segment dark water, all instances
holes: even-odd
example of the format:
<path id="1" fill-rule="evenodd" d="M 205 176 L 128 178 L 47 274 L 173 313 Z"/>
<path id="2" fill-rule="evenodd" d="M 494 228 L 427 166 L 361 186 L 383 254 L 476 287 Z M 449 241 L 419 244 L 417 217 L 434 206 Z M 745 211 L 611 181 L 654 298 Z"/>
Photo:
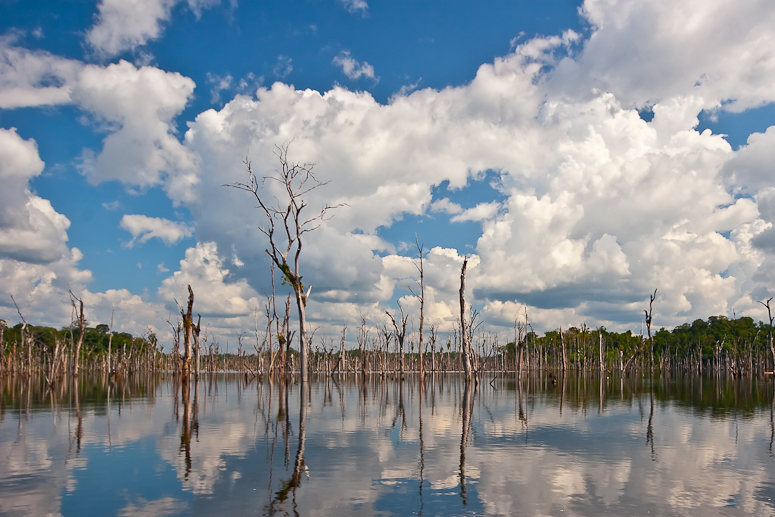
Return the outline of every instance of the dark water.
<path id="1" fill-rule="evenodd" d="M 77 389 L 67 385 L 48 391 L 41 382 L 0 380 L 0 514 L 7 515 L 358 515 L 775 515 L 775 472 L 772 380 L 692 377 L 654 379 L 612 377 L 607 379 L 569 375 L 564 381 L 534 375 L 517 384 L 512 376 L 487 376 L 475 387 L 466 388 L 460 377 L 428 378 L 423 388 L 415 378 L 400 382 L 373 376 L 365 384 L 355 376 L 313 380 L 303 391 L 298 383 L 246 382 L 244 376 L 225 376 L 201 380 L 186 392 L 170 377 L 137 377 L 112 385 L 103 379 L 80 379 Z"/>

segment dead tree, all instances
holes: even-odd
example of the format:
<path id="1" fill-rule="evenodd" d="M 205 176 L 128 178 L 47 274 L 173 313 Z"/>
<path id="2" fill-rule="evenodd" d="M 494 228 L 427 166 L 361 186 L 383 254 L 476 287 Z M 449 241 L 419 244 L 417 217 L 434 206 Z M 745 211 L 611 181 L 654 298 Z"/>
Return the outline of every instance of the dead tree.
<path id="1" fill-rule="evenodd" d="M 201 316 L 202 315 L 198 314 L 198 320 L 196 325 L 192 325 L 193 347 L 193 351 L 195 363 L 195 379 L 198 380 L 200 371 L 200 344 L 201 322 Z"/>
<path id="2" fill-rule="evenodd" d="M 32 352 L 31 350 L 33 338 L 27 330 L 29 326 L 13 296 L 11 295 L 12 300 L 22 321 L 21 336 L 21 346 L 23 347 L 27 344 L 27 357 L 26 374 L 29 379 L 31 374 Z"/>
<path id="3" fill-rule="evenodd" d="M 562 348 L 562 369 L 563 375 L 566 371 L 567 365 L 566 350 L 562 328 L 561 326 L 559 329 L 561 346 Z"/>
<path id="4" fill-rule="evenodd" d="M 437 368 L 436 365 L 436 348 L 437 335 L 435 327 L 432 325 L 430 329 L 431 351 L 431 372 L 435 372 Z"/>
<path id="5" fill-rule="evenodd" d="M 649 340 L 649 364 L 650 370 L 653 370 L 653 339 L 651 331 L 652 315 L 652 308 L 653 302 L 656 297 L 657 289 L 655 289 L 654 294 L 650 296 L 649 307 L 648 311 L 644 310 L 646 318 L 647 331 Z"/>
<path id="6" fill-rule="evenodd" d="M 387 362 L 389 350 L 390 343 L 390 339 L 392 334 L 389 330 L 386 324 L 381 327 L 380 335 L 384 340 L 384 345 L 382 349 L 381 360 L 381 374 L 384 378 L 385 373 L 385 369 Z"/>
<path id="7" fill-rule="evenodd" d="M 59 365 L 61 361 L 61 354 L 63 347 L 63 341 L 65 340 L 60 340 L 56 335 L 54 338 L 53 356 L 50 363 L 49 368 L 49 372 L 46 376 L 47 385 L 52 386 L 58 377 Z"/>
<path id="8" fill-rule="evenodd" d="M 366 344 L 368 340 L 368 329 L 367 329 L 365 317 L 361 315 L 361 325 L 358 336 L 359 352 L 361 371 L 364 381 L 369 369 L 369 364 L 367 355 Z"/>
<path id="9" fill-rule="evenodd" d="M 5 352 L 4 343 L 3 339 L 4 331 L 7 325 L 5 320 L 0 319 L 0 376 L 4 370 L 4 364 Z"/>
<path id="10" fill-rule="evenodd" d="M 170 326 L 172 330 L 173 346 L 170 355 L 172 362 L 175 375 L 180 374 L 180 335 L 182 328 L 180 321 L 176 321 L 174 325 L 169 316 L 166 321 Z"/>
<path id="11" fill-rule="evenodd" d="M 400 368 L 401 378 L 403 379 L 405 367 L 404 358 L 404 343 L 408 318 L 404 313 L 403 309 L 399 301 L 398 305 L 401 315 L 401 322 L 400 329 L 394 317 L 390 312 L 386 311 L 386 313 L 389 317 L 394 327 L 397 344 L 399 348 Z"/>
<path id="12" fill-rule="evenodd" d="M 770 303 L 773 298 L 771 297 L 765 301 L 767 302 L 759 301 L 760 305 L 761 304 L 766 308 L 768 312 L 769 324 L 769 335 L 768 333 L 769 341 L 769 346 L 773 359 L 773 372 L 775 372 L 775 347 L 773 344 L 773 322 L 775 318 L 773 318 Z"/>
<path id="13" fill-rule="evenodd" d="M 416 235 L 416 244 L 418 252 L 418 256 L 419 264 L 415 262 L 415 267 L 417 268 L 419 275 L 419 281 L 417 282 L 419 287 L 419 293 L 415 293 L 410 287 L 410 292 L 419 300 L 420 304 L 419 331 L 419 358 L 420 366 L 419 371 L 421 381 L 424 377 L 423 346 L 424 320 L 424 266 L 423 262 L 424 258 L 424 248 L 419 242 Z"/>
<path id="14" fill-rule="evenodd" d="M 306 196 L 312 191 L 328 183 L 319 181 L 313 172 L 315 163 L 291 162 L 288 157 L 289 141 L 280 146 L 276 146 L 275 154 L 280 163 L 280 168 L 275 170 L 274 174 L 258 179 L 252 170 L 250 160 L 245 159 L 248 175 L 248 183 L 236 183 L 224 185 L 251 193 L 257 202 L 259 208 L 264 214 L 266 226 L 259 226 L 259 230 L 269 238 L 269 248 L 265 250 L 273 262 L 283 274 L 285 281 L 291 285 L 296 299 L 299 319 L 299 338 L 301 377 L 302 382 L 308 381 L 306 317 L 306 305 L 312 286 L 305 287 L 302 281 L 300 262 L 303 235 L 318 228 L 326 218 L 328 211 L 343 205 L 330 206 L 327 204 L 315 215 L 305 220 L 306 212 L 302 213 L 307 206 Z M 283 193 L 280 199 L 262 189 L 267 180 L 279 184 Z M 277 204 L 271 204 L 268 199 L 275 199 Z"/>
<path id="15" fill-rule="evenodd" d="M 605 367 L 604 355 L 603 350 L 603 336 L 602 332 L 603 328 L 601 326 L 598 330 L 599 338 L 599 360 L 600 372 L 601 378 L 606 368 Z"/>
<path id="16" fill-rule="evenodd" d="M 343 327 L 340 342 L 340 358 L 339 362 L 341 365 L 343 373 L 347 373 L 346 354 L 345 350 L 346 338 L 346 332 L 347 328 L 345 324 Z"/>
<path id="17" fill-rule="evenodd" d="M 190 371 L 190 367 L 192 351 L 192 346 L 191 342 L 193 327 L 193 312 L 194 294 L 190 285 L 188 285 L 188 291 L 189 295 L 186 312 L 179 306 L 180 313 L 182 318 L 184 350 L 183 351 L 183 363 L 182 367 L 184 376 L 187 377 Z"/>
<path id="18" fill-rule="evenodd" d="M 462 350 L 464 369 L 466 379 L 470 379 L 472 373 L 471 354 L 471 346 L 468 334 L 465 314 L 465 279 L 467 264 L 467 258 L 465 256 L 461 270 L 461 278 L 459 294 L 460 306 L 461 337 L 462 339 Z"/>
<path id="19" fill-rule="evenodd" d="M 73 375 L 77 376 L 79 372 L 79 363 L 80 351 L 83 341 L 85 333 L 86 321 L 84 316 L 83 301 L 77 297 L 70 291 L 72 305 L 76 315 L 79 329 L 78 338 L 75 348 L 74 354 L 73 371 Z M 75 305 L 77 301 L 79 305 Z"/>
<path id="20" fill-rule="evenodd" d="M 108 350 L 107 353 L 107 373 L 110 374 L 111 370 L 111 365 L 112 343 L 113 332 L 114 314 L 114 310 L 112 310 L 111 315 L 111 322 L 109 330 Z"/>

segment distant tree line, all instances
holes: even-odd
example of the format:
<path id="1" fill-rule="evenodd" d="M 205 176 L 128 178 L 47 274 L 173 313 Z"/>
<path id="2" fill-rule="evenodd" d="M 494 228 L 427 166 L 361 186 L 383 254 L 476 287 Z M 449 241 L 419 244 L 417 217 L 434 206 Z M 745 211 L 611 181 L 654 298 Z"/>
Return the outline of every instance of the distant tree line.
<path id="1" fill-rule="evenodd" d="M 514 338 L 503 346 L 496 335 L 485 332 L 467 332 L 472 352 L 470 356 L 475 371 L 511 371 L 518 373 L 540 370 L 599 370 L 629 372 L 650 368 L 665 371 L 681 370 L 726 372 L 735 375 L 761 374 L 772 371 L 769 343 L 770 324 L 743 317 L 713 316 L 680 325 L 670 330 L 662 328 L 653 333 L 653 353 L 647 337 L 641 333 L 608 331 L 604 328 L 574 327 L 549 331 L 541 335 L 533 331 L 529 321 L 515 323 Z M 363 319 L 355 350 L 346 346 L 346 328 L 338 341 L 320 339 L 320 346 L 310 347 L 309 371 L 330 374 L 351 372 L 372 373 L 391 373 L 464 371 L 463 334 L 456 328 L 444 342 L 437 343 L 438 335 L 432 326 L 421 355 L 419 339 L 413 340 L 406 333 L 385 327 L 380 332 L 370 333 Z M 163 370 L 180 373 L 183 363 L 180 351 L 182 325 L 173 327 L 173 345 L 166 354 L 153 331 L 137 336 L 124 332 L 111 332 L 109 325 L 85 326 L 78 358 L 81 369 L 128 373 L 141 370 Z M 58 329 L 21 323 L 9 327 L 6 321 L 0 320 L 0 374 L 42 372 L 54 378 L 72 371 L 79 330 L 75 325 Z M 217 343 L 208 346 L 205 338 L 194 354 L 201 352 L 204 371 L 234 370 L 256 375 L 273 372 L 283 374 L 299 371 L 299 352 L 291 348 L 292 335 L 263 336 L 261 344 L 250 351 L 243 349 L 244 336 L 240 336 L 239 345 L 230 355 L 222 353 Z M 276 350 L 267 349 L 266 344 L 273 337 L 279 343 Z"/>
<path id="2" fill-rule="evenodd" d="M 653 352 L 649 351 L 650 344 L 646 335 L 629 331 L 619 333 L 609 331 L 603 327 L 595 329 L 584 326 L 546 332 L 542 337 L 529 330 L 502 348 L 501 352 L 514 361 L 522 350 L 525 368 L 551 367 L 562 370 L 563 343 L 566 367 L 576 369 L 600 368 L 601 363 L 607 371 L 623 371 L 643 368 L 727 371 L 735 375 L 772 372 L 771 350 L 769 346 L 770 324 L 763 322 L 756 322 L 750 317 L 729 318 L 725 316 L 710 316 L 707 320 L 697 319 L 691 323 L 685 323 L 670 330 L 662 328 L 653 333 Z"/>

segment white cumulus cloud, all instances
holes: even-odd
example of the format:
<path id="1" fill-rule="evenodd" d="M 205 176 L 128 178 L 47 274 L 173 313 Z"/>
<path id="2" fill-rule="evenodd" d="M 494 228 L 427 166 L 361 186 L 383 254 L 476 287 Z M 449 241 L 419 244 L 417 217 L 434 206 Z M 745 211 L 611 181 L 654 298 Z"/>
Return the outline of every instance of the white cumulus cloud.
<path id="1" fill-rule="evenodd" d="M 131 247 L 138 241 L 143 244 L 152 238 L 160 238 L 167 246 L 175 244 L 184 238 L 189 237 L 193 234 L 193 229 L 183 223 L 176 222 L 165 219 L 136 214 L 127 214 L 122 217 L 120 226 L 132 235 L 132 239 L 127 243 L 127 247 Z"/>
<path id="2" fill-rule="evenodd" d="M 350 13 L 354 13 L 359 11 L 365 14 L 368 9 L 368 3 L 364 0 L 338 0 Z"/>
<path id="3" fill-rule="evenodd" d="M 0 109 L 63 104 L 70 103 L 70 95 L 78 73 L 83 66 L 80 62 L 56 56 L 44 51 L 32 51 L 14 46 L 15 38 L 11 36 L 2 36 L 0 40 Z"/>
<path id="4" fill-rule="evenodd" d="M 104 139 L 102 150 L 98 153 L 86 151 L 80 168 L 92 183 L 116 179 L 128 184 L 144 188 L 161 184 L 188 184 L 194 180 L 190 172 L 196 165 L 196 156 L 189 152 L 176 138 L 173 120 L 185 107 L 194 90 L 194 81 L 175 72 L 166 72 L 154 67 L 136 67 L 132 64 L 122 60 L 106 67 L 89 65 L 80 73 L 77 85 L 73 92 L 74 99 L 81 107 L 94 115 L 95 120 L 114 130 Z"/>
<path id="5" fill-rule="evenodd" d="M 377 80 L 373 66 L 366 62 L 361 63 L 352 57 L 350 51 L 343 51 L 334 58 L 332 62 L 341 68 L 344 74 L 350 79 L 355 80 L 365 77 L 375 80 Z"/>
<path id="6" fill-rule="evenodd" d="M 98 6 L 98 12 L 95 16 L 95 24 L 86 32 L 86 41 L 98 54 L 107 57 L 114 56 L 126 50 L 132 50 L 152 40 L 158 39 L 162 34 L 164 24 L 170 20 L 172 9 L 182 0 L 101 0 Z M 220 3 L 220 0 L 187 0 L 188 5 L 197 17 L 201 16 L 202 9 L 209 8 Z"/>

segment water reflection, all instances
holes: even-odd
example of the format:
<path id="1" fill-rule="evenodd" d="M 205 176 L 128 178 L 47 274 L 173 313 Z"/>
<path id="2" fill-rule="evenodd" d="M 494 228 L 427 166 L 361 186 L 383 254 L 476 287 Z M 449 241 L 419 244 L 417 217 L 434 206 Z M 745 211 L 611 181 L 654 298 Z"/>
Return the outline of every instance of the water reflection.
<path id="1" fill-rule="evenodd" d="M 86 377 L 49 386 L 43 378 L 0 379 L 0 514 L 99 514 L 146 515 L 257 513 L 267 515 L 412 514 L 625 514 L 649 512 L 675 514 L 773 514 L 775 490 L 775 398 L 771 379 L 712 377 L 589 377 L 570 371 L 565 374 L 485 377 L 475 386 L 458 377 L 429 374 L 425 380 L 338 374 L 317 378 L 304 385 L 288 378 L 262 379 L 223 375 L 188 380 L 152 375 L 115 379 Z"/>
<path id="2" fill-rule="evenodd" d="M 460 446 L 460 464 L 459 468 L 460 482 L 460 493 L 463 505 L 468 506 L 466 483 L 466 449 L 469 439 L 471 422 L 472 404 L 472 400 L 471 393 L 472 389 L 471 382 L 464 382 L 464 391 L 461 408 L 462 418 L 462 428 Z"/>

